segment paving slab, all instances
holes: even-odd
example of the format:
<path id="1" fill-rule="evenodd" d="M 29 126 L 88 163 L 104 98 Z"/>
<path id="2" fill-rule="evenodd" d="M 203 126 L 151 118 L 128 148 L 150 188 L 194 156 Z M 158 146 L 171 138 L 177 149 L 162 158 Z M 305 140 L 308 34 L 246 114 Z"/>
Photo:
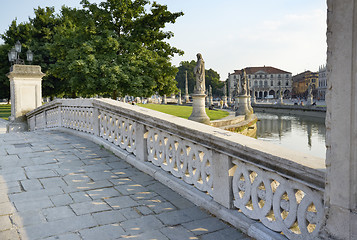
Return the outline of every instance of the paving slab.
<path id="1" fill-rule="evenodd" d="M 90 141 L 71 135 L 57 131 L 38 131 L 21 133 L 0 134 L 0 239 L 43 240 L 138 239 L 157 239 L 161 240 L 174 239 L 249 239 L 245 235 L 202 210 L 164 185 L 147 175 Z"/>

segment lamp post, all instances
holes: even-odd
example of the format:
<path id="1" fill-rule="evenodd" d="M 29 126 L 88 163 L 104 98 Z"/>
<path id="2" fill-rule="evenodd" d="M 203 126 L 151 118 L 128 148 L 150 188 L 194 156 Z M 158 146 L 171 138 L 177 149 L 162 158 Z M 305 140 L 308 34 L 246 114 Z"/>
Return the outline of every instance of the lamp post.
<path id="1" fill-rule="evenodd" d="M 20 42 L 21 41 L 17 41 L 14 47 L 9 51 L 8 55 L 8 59 L 9 61 L 12 65 L 17 64 L 23 65 L 25 64 L 24 60 L 20 58 L 20 54 L 21 52 L 22 46 Z M 27 52 L 26 51 L 27 61 L 30 63 L 30 65 L 33 60 L 33 54 L 31 50 L 29 48 Z"/>

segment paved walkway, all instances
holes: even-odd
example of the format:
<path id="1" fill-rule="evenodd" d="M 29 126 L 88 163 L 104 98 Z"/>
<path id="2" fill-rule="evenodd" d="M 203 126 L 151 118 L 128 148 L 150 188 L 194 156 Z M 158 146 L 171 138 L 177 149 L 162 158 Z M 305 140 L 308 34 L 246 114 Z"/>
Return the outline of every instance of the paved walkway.
<path id="1" fill-rule="evenodd" d="M 68 240 L 91 239 L 95 240 L 118 239 L 215 239 L 250 239 L 245 235 L 202 210 L 165 186 L 93 143 L 78 137 L 56 131 L 40 131 L 14 134 L 0 134 L 0 240 L 8 240 L 27 239 Z"/>

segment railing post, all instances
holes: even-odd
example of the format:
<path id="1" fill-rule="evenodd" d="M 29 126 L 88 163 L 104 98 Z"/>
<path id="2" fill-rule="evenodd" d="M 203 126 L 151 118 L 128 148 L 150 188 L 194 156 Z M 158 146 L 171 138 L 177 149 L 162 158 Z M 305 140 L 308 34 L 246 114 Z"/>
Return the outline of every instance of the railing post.
<path id="1" fill-rule="evenodd" d="M 100 122 L 99 109 L 97 107 L 93 107 L 93 132 L 95 136 L 100 136 Z"/>
<path id="2" fill-rule="evenodd" d="M 233 196 L 232 186 L 232 182 L 235 166 L 233 165 L 230 157 L 226 155 L 213 151 L 212 161 L 213 177 L 213 199 L 220 204 L 229 209 L 232 208 Z"/>
<path id="3" fill-rule="evenodd" d="M 147 161 L 148 157 L 146 156 L 148 155 L 147 150 L 147 136 L 148 134 L 145 125 L 140 123 L 136 123 L 135 141 L 136 147 L 136 158 L 140 161 Z"/>
<path id="4" fill-rule="evenodd" d="M 60 106 L 58 106 L 58 127 L 62 127 L 62 107 Z"/>

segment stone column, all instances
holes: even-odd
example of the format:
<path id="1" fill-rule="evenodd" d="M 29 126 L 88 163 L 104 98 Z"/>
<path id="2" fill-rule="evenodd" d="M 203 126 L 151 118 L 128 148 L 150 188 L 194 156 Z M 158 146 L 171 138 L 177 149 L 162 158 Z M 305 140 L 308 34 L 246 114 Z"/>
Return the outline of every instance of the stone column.
<path id="1" fill-rule="evenodd" d="M 188 85 L 187 72 L 187 71 L 185 71 L 186 75 L 185 76 L 185 103 L 187 103 L 191 100 L 189 100 Z"/>
<path id="2" fill-rule="evenodd" d="M 162 104 L 167 104 L 167 99 L 166 94 L 165 94 L 162 99 Z"/>
<path id="3" fill-rule="evenodd" d="M 328 85 L 326 95 L 327 112 L 326 117 L 326 144 L 327 148 L 326 161 L 326 178 L 325 193 L 326 223 L 323 234 L 325 238 L 346 239 L 357 239 L 357 16 L 357 2 L 353 0 L 341 0 L 337 1 L 327 0 L 328 12 L 327 45 L 328 43 L 327 58 Z"/>
<path id="4" fill-rule="evenodd" d="M 33 110 L 42 105 L 42 78 L 45 74 L 41 73 L 41 67 L 33 65 L 18 65 L 16 64 L 11 67 L 11 71 L 6 75 L 10 80 L 11 111 L 10 122 L 7 126 L 7 132 L 18 132 L 27 131 L 27 125 L 26 118 L 25 114 Z"/>
<path id="5" fill-rule="evenodd" d="M 245 115 L 247 119 L 251 113 L 248 106 L 250 97 L 249 95 L 241 95 L 236 98 L 237 103 L 236 116 L 243 115 Z"/>
<path id="6" fill-rule="evenodd" d="M 189 118 L 187 119 L 202 123 L 206 124 L 210 124 L 210 120 L 206 113 L 205 108 L 205 99 L 206 95 L 204 94 L 192 94 L 193 102 L 193 109 L 191 114 Z"/>
<path id="7" fill-rule="evenodd" d="M 178 105 L 182 105 L 181 92 L 181 90 L 179 90 L 178 100 L 177 103 Z"/>
<path id="8" fill-rule="evenodd" d="M 311 106 L 313 103 L 313 95 L 310 95 L 310 93 L 307 97 L 307 101 L 306 105 Z"/>

